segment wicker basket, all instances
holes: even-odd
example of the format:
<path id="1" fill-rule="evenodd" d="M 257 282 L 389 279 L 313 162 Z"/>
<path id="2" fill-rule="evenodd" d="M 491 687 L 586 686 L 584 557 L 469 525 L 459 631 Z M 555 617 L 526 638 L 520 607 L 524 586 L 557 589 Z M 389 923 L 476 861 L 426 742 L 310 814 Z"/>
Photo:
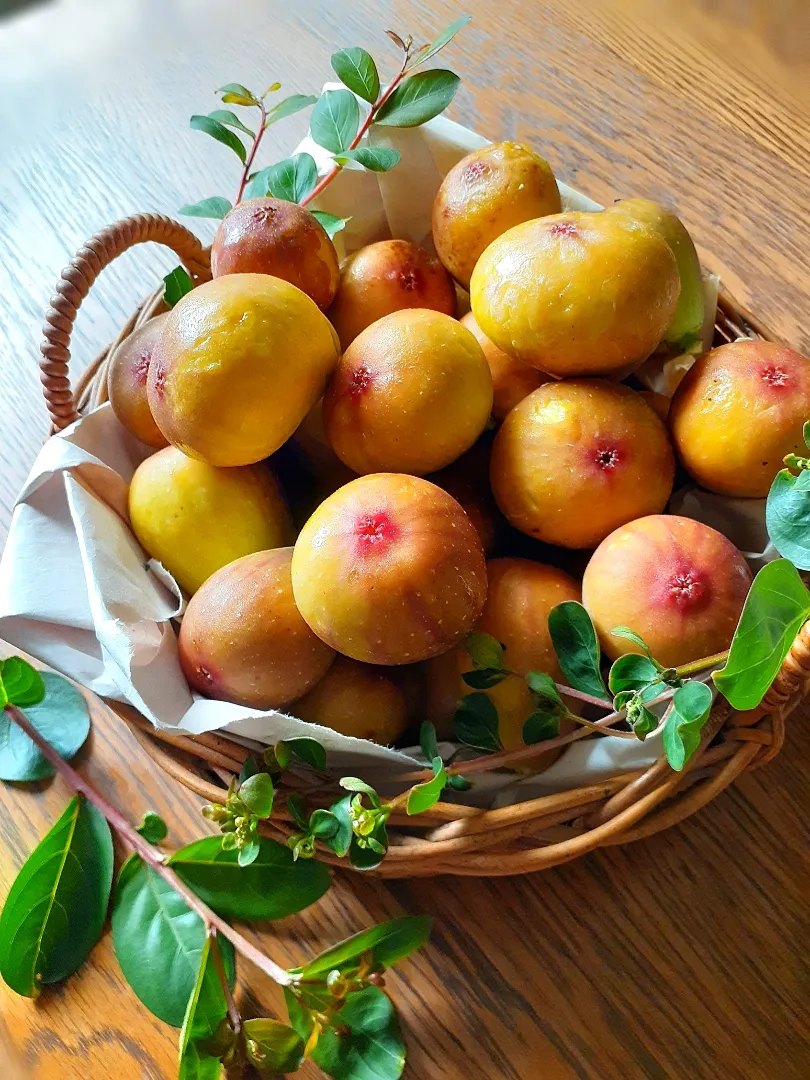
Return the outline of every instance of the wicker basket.
<path id="1" fill-rule="evenodd" d="M 810 688 L 810 621 L 800 631 L 773 684 L 758 709 L 736 713 L 724 699 L 718 699 L 703 730 L 701 744 L 682 773 L 673 773 L 664 756 L 651 766 L 597 783 L 490 811 L 442 802 L 416 819 L 395 812 L 389 821 L 391 842 L 387 856 L 374 873 L 387 878 L 441 875 L 499 876 L 523 873 L 555 866 L 597 848 L 642 839 L 684 820 L 719 794 L 745 770 L 765 763 L 778 753 L 784 740 L 785 719 Z M 107 400 L 107 359 L 119 341 L 163 309 L 161 288 L 152 293 L 129 319 L 117 338 L 86 370 L 73 393 L 68 376 L 70 334 L 79 307 L 100 272 L 126 249 L 149 240 L 172 248 L 197 284 L 211 278 L 208 252 L 188 229 L 161 215 L 139 215 L 110 226 L 88 242 L 65 269 L 45 319 L 41 366 L 43 391 L 54 430 L 63 429 L 85 411 Z M 248 751 L 223 735 L 184 736 L 156 730 L 133 709 L 111 702 L 155 761 L 175 779 L 212 802 L 224 802 L 229 781 L 240 769 Z M 716 318 L 715 344 L 743 337 L 775 338 L 757 319 L 721 289 Z M 292 777 L 306 789 L 313 805 L 329 805 L 334 794 L 320 781 Z M 271 833 L 284 838 L 294 831 L 284 810 L 267 824 Z M 338 865 L 349 865 L 323 849 L 320 858 Z"/>

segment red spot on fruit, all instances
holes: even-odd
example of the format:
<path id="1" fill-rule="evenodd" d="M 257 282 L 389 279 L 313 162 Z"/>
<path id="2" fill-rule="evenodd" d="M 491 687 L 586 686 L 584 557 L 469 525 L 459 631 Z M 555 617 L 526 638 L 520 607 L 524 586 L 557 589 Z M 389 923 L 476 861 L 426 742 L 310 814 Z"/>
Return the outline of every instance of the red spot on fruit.
<path id="1" fill-rule="evenodd" d="M 214 685 L 214 678 L 209 669 L 201 665 L 197 665 L 196 672 L 200 680 L 210 686 Z"/>
<path id="2" fill-rule="evenodd" d="M 572 237 L 578 235 L 578 230 L 576 224 L 573 222 L 558 222 L 551 226 L 550 231 L 551 235 Z"/>
<path id="3" fill-rule="evenodd" d="M 166 382 L 166 371 L 162 361 L 158 361 L 155 372 L 154 386 L 154 390 L 157 396 L 162 399 L 164 395 Z"/>
<path id="4" fill-rule="evenodd" d="M 265 224 L 273 219 L 277 213 L 277 208 L 271 205 L 266 205 L 258 207 L 254 210 L 251 216 L 253 221 L 260 225 Z"/>
<path id="5" fill-rule="evenodd" d="M 385 511 L 379 511 L 362 515 L 357 519 L 354 530 L 357 540 L 357 549 L 360 554 L 379 553 L 387 549 L 399 534 L 399 529 L 389 514 Z"/>
<path id="6" fill-rule="evenodd" d="M 346 386 L 347 392 L 352 398 L 357 399 L 361 397 L 370 387 L 373 381 L 373 377 L 370 371 L 364 364 L 349 373 Z"/>
<path id="7" fill-rule="evenodd" d="M 762 369 L 761 378 L 770 385 L 776 387 L 781 387 L 786 385 L 789 380 L 789 375 L 784 369 L 780 368 L 773 364 L 768 364 Z"/>
<path id="8" fill-rule="evenodd" d="M 422 276 L 418 269 L 412 266 L 403 268 L 398 274 L 398 278 L 399 284 L 402 290 L 407 292 L 412 291 L 417 291 L 422 285 Z"/>
<path id="9" fill-rule="evenodd" d="M 610 472 L 620 463 L 621 459 L 619 452 L 615 448 L 609 447 L 603 447 L 596 450 L 594 456 L 594 460 L 600 470 L 606 472 Z"/>
<path id="10" fill-rule="evenodd" d="M 151 351 L 146 350 L 141 353 L 133 368 L 133 377 L 138 384 L 143 385 L 146 383 L 152 356 Z"/>
<path id="11" fill-rule="evenodd" d="M 687 613 L 692 612 L 705 605 L 709 597 L 708 585 L 702 575 L 694 568 L 675 571 L 665 581 L 665 596 L 668 602 L 682 612 Z"/>
<path id="12" fill-rule="evenodd" d="M 482 161 L 477 161 L 469 164 L 464 171 L 464 178 L 470 180 L 476 180 L 486 175 L 490 172 L 490 166 L 486 163 Z"/>

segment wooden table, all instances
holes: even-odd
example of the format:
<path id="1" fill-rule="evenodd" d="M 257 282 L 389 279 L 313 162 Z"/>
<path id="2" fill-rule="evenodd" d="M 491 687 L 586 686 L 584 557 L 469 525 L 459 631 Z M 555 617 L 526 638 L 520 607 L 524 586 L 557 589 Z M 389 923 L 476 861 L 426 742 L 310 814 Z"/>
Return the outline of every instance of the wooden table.
<path id="1" fill-rule="evenodd" d="M 797 1080 L 809 1076 L 806 975 L 809 731 L 806 707 L 793 715 L 783 754 L 682 827 L 643 843 L 598 853 L 572 865 L 524 879 L 406 881 L 387 884 L 343 872 L 320 904 L 261 935 L 272 956 L 289 965 L 380 917 L 427 911 L 436 919 L 431 945 L 390 980 L 407 1032 L 413 1080 Z M 445 55 L 465 81 L 450 114 L 493 137 L 526 139 L 550 159 L 559 175 L 602 202 L 630 193 L 672 201 L 731 289 L 787 339 L 810 354 L 810 140 L 807 0 L 748 3 L 742 16 L 734 0 L 655 4 L 657 25 L 613 5 L 557 0 L 541 4 L 469 1 L 475 20 Z M 143 209 L 173 213 L 179 204 L 234 188 L 233 162 L 226 150 L 187 128 L 188 115 L 215 107 L 212 89 L 234 79 L 257 86 L 279 78 L 288 91 L 318 91 L 333 47 L 358 43 L 386 57 L 385 27 L 427 38 L 458 15 L 456 3 L 355 0 L 192 2 L 58 0 L 0 26 L 0 84 L 4 100 L 0 160 L 0 530 L 6 531 L 13 501 L 46 429 L 36 372 L 39 321 L 59 269 L 89 234 L 118 217 Z M 174 1077 L 176 1033 L 147 1014 L 122 981 L 107 936 L 78 975 L 32 1004 L 0 988 L 7 1075 L 84 1080 L 156 1080 Z M 198 800 L 161 775 L 119 722 L 100 711 L 81 767 L 133 817 L 150 807 L 168 816 L 178 845 L 203 832 Z M 94 291 L 79 320 L 75 354 L 86 362 L 173 261 L 162 252 L 141 249 L 120 260 Z M 61 783 L 1 788 L 0 895 L 5 895 L 17 867 L 67 801 Z M 296 144 L 301 121 L 289 120 L 271 132 L 266 160 Z M 251 991 L 265 1002 L 278 998 L 250 972 Z"/>

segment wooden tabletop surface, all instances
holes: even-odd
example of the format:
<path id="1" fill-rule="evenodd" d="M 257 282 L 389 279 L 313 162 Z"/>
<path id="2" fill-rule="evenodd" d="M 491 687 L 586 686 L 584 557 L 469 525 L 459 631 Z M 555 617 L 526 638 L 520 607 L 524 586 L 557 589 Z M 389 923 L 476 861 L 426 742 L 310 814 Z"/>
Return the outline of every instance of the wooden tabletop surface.
<path id="1" fill-rule="evenodd" d="M 602 851 L 570 865 L 523 879 L 379 882 L 343 872 L 317 906 L 261 935 L 266 950 L 287 966 L 376 920 L 405 912 L 432 914 L 436 925 L 430 945 L 389 981 L 402 1016 L 410 1054 L 407 1076 L 417 1080 L 801 1080 L 810 1075 L 807 976 L 809 710 L 793 713 L 783 753 L 683 826 L 639 844 Z M 716 0 L 621 4 L 465 0 L 474 21 L 445 55 L 464 80 L 450 115 L 492 137 L 526 140 L 549 159 L 560 176 L 601 202 L 633 194 L 672 202 L 732 291 L 793 345 L 810 354 L 810 21 L 807 0 Z M 14 499 L 46 430 L 36 371 L 39 321 L 60 269 L 87 236 L 118 217 L 146 209 L 172 214 L 180 204 L 234 188 L 233 161 L 225 149 L 188 129 L 188 116 L 215 107 L 212 89 L 232 80 L 257 85 L 280 79 L 288 92 L 316 92 L 328 75 L 333 48 L 357 43 L 384 57 L 386 26 L 426 40 L 460 13 L 446 0 L 238 0 L 51 0 L 0 23 L 0 130 L 0 541 L 5 537 Z M 0 1073 L 44 1080 L 172 1080 L 177 1033 L 148 1014 L 122 981 L 106 936 L 80 973 L 33 1004 L 0 987 Z M 150 807 L 168 817 L 178 845 L 204 832 L 198 800 L 160 773 L 119 721 L 100 711 L 80 767 L 134 818 Z M 77 366 L 88 361 L 174 260 L 161 251 L 138 249 L 108 271 L 82 310 L 75 339 Z M 5 896 L 16 869 L 67 801 L 57 782 L 0 787 L 0 897 Z M 302 131 L 299 117 L 271 130 L 265 161 L 293 147 Z M 278 1005 L 272 989 L 248 972 L 251 994 Z"/>

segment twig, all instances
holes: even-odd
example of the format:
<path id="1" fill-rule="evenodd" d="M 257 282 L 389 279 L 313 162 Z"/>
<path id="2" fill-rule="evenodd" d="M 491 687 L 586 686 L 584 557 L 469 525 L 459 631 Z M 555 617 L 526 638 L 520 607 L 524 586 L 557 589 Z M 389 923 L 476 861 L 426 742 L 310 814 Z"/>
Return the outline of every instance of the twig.
<path id="1" fill-rule="evenodd" d="M 210 939 L 210 951 L 227 1006 L 229 1017 L 233 1031 L 237 1035 L 241 1032 L 242 1024 L 242 1017 L 234 999 L 226 972 L 218 939 L 218 931 L 210 926 L 207 932 Z"/>
<path id="2" fill-rule="evenodd" d="M 155 873 L 161 876 L 203 922 L 207 930 L 215 929 L 231 942 L 238 952 L 280 985 L 291 985 L 295 978 L 264 954 L 206 905 L 182 880 L 167 863 L 165 854 L 145 840 L 121 813 L 76 772 L 42 736 L 17 707 L 7 704 L 5 711 L 21 730 L 25 732 L 71 789 L 83 795 L 105 818 L 116 831 Z"/>
<path id="3" fill-rule="evenodd" d="M 675 669 L 677 678 L 682 678 L 725 663 L 728 659 L 730 651 L 726 650 L 681 666 Z"/>
<path id="4" fill-rule="evenodd" d="M 263 99 L 260 99 L 258 104 L 260 109 L 261 121 L 251 149 L 248 154 L 244 166 L 234 206 L 238 205 L 242 198 L 258 148 L 266 130 L 267 111 Z"/>

